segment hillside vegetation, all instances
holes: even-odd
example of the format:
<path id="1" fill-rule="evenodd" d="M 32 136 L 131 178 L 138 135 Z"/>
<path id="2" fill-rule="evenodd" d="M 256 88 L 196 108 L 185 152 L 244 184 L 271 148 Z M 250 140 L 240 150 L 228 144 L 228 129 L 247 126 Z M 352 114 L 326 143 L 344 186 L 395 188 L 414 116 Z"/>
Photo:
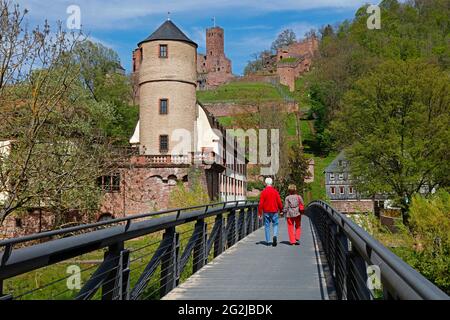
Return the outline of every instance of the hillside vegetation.
<path id="1" fill-rule="evenodd" d="M 230 102 L 251 103 L 269 101 L 283 101 L 283 98 L 277 89 L 272 85 L 268 83 L 256 82 L 234 82 L 220 86 L 213 90 L 198 91 L 197 96 L 198 100 L 203 103 Z"/>

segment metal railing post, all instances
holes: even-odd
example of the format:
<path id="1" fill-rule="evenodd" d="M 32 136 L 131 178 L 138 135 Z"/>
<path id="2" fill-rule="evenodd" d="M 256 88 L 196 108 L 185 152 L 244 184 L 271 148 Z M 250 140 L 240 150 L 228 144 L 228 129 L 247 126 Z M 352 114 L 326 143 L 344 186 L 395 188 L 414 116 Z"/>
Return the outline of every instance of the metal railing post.
<path id="1" fill-rule="evenodd" d="M 252 210 L 252 219 L 253 227 L 253 231 L 256 231 L 258 228 L 258 215 L 257 208 L 253 207 Z"/>
<path id="2" fill-rule="evenodd" d="M 230 247 L 234 245 L 236 240 L 236 213 L 234 209 L 232 209 L 229 213 L 227 219 L 227 246 Z"/>
<path id="3" fill-rule="evenodd" d="M 240 209 L 239 212 L 239 216 L 238 231 L 239 237 L 238 235 L 238 240 L 241 240 L 245 237 L 246 233 L 246 224 L 245 213 L 245 209 Z"/>
<path id="4" fill-rule="evenodd" d="M 339 300 L 347 299 L 347 288 L 346 284 L 347 278 L 347 260 L 349 249 L 349 245 L 348 240 L 344 232 L 338 226 L 338 231 L 336 235 L 336 258 L 335 269 L 336 279 L 335 283 L 337 295 Z"/>
<path id="5" fill-rule="evenodd" d="M 179 277 L 178 273 L 179 241 L 179 235 L 176 231 L 175 227 L 171 227 L 166 230 L 163 236 L 163 241 L 167 239 L 171 243 L 164 254 L 161 259 L 161 267 L 160 290 L 160 297 L 164 297 L 166 295 L 176 287 Z"/>
<path id="6" fill-rule="evenodd" d="M 366 263 L 362 256 L 358 252 L 352 248 L 353 249 L 348 252 L 346 261 L 347 269 L 347 279 L 346 283 L 347 293 L 347 300 L 371 300 L 371 295 L 369 290 L 367 287 L 367 272 Z"/>
<path id="7" fill-rule="evenodd" d="M 215 223 L 219 225 L 218 230 L 218 232 L 216 238 L 214 242 L 214 259 L 218 256 L 224 251 L 225 247 L 225 240 L 224 238 L 226 233 L 223 215 L 221 214 L 216 217 L 216 219 Z"/>
<path id="8" fill-rule="evenodd" d="M 328 259 L 331 275 L 336 276 L 335 272 L 336 270 L 336 233 L 337 233 L 336 228 L 337 227 L 330 219 L 326 219 L 326 233 L 327 241 L 326 239 L 328 254 Z"/>
<path id="9" fill-rule="evenodd" d="M 246 216 L 247 218 L 247 235 L 253 233 L 254 229 L 253 211 L 252 207 L 248 207 Z"/>
<path id="10" fill-rule="evenodd" d="M 102 286 L 102 300 L 120 300 L 127 299 L 129 290 L 129 251 L 124 249 L 124 243 L 120 242 L 113 245 L 109 247 L 108 251 L 104 254 L 104 260 L 110 260 L 114 261 L 114 267 L 108 271 L 108 274 Z"/>
<path id="11" fill-rule="evenodd" d="M 193 253 L 193 273 L 195 273 L 202 268 L 205 264 L 205 260 L 207 260 L 206 247 L 206 241 L 205 239 L 207 235 L 207 225 L 203 219 L 201 219 L 196 222 L 195 230 L 200 230 L 200 234 L 199 234 L 194 246 Z"/>

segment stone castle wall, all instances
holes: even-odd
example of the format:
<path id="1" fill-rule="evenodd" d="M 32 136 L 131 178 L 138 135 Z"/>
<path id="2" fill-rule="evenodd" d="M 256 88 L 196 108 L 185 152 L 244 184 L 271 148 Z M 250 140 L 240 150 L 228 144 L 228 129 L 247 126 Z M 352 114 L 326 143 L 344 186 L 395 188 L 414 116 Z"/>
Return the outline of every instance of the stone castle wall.
<path id="1" fill-rule="evenodd" d="M 277 74 L 280 78 L 280 83 L 289 87 L 291 92 L 295 90 L 295 79 L 310 70 L 312 59 L 319 47 L 319 42 L 316 37 L 312 37 L 300 42 L 297 42 L 287 47 L 278 49 L 276 58 L 277 64 Z M 282 62 L 282 60 L 287 58 L 296 58 L 298 61 L 286 63 Z"/>

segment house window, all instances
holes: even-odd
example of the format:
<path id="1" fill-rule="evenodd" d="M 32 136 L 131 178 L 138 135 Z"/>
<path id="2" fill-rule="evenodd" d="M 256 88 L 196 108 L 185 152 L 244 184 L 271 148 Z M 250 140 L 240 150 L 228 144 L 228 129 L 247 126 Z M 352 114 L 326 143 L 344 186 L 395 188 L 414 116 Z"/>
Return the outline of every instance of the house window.
<path id="1" fill-rule="evenodd" d="M 160 99 L 159 108 L 159 112 L 161 115 L 165 115 L 168 114 L 168 99 Z"/>
<path id="2" fill-rule="evenodd" d="M 335 187 L 331 187 L 330 189 L 330 193 L 333 195 L 336 194 L 336 188 Z"/>
<path id="3" fill-rule="evenodd" d="M 101 189 L 105 192 L 119 192 L 120 190 L 120 174 L 117 173 L 112 175 L 104 176 L 98 178 L 97 183 Z"/>
<path id="4" fill-rule="evenodd" d="M 168 135 L 161 135 L 160 138 L 160 153 L 167 153 L 168 151 Z"/>
<path id="5" fill-rule="evenodd" d="M 159 57 L 162 58 L 167 58 L 168 56 L 168 46 L 163 44 L 159 46 Z"/>
<path id="6" fill-rule="evenodd" d="M 341 160 L 340 159 L 338 163 L 340 163 L 337 165 L 342 166 L 343 165 L 343 161 Z"/>
<path id="7" fill-rule="evenodd" d="M 339 175 L 339 180 L 344 180 L 344 174 L 342 173 L 340 174 Z"/>
<path id="8" fill-rule="evenodd" d="M 349 186 L 349 194 L 354 194 L 354 188 L 351 186 Z"/>
<path id="9" fill-rule="evenodd" d="M 336 174 L 332 173 L 330 175 L 330 180 L 335 180 L 335 175 Z"/>
<path id="10" fill-rule="evenodd" d="M 339 189 L 341 195 L 345 193 L 345 188 L 342 186 L 340 186 Z"/>

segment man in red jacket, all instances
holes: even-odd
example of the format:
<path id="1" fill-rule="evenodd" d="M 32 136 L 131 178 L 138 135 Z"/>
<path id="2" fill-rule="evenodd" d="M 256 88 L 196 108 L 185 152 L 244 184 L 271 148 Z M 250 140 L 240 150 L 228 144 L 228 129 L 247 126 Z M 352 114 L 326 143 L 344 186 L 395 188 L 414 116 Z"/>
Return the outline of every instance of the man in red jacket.
<path id="1" fill-rule="evenodd" d="M 277 190 L 272 186 L 273 182 L 274 181 L 270 178 L 265 179 L 266 187 L 262 192 L 260 196 L 260 200 L 258 210 L 258 214 L 260 219 L 262 219 L 264 213 L 264 221 L 265 231 L 266 245 L 270 245 L 270 239 L 271 235 L 270 224 L 273 223 L 273 240 L 272 244 L 274 247 L 277 246 L 278 230 L 278 222 L 279 218 L 278 215 L 283 209 L 281 198 Z"/>

